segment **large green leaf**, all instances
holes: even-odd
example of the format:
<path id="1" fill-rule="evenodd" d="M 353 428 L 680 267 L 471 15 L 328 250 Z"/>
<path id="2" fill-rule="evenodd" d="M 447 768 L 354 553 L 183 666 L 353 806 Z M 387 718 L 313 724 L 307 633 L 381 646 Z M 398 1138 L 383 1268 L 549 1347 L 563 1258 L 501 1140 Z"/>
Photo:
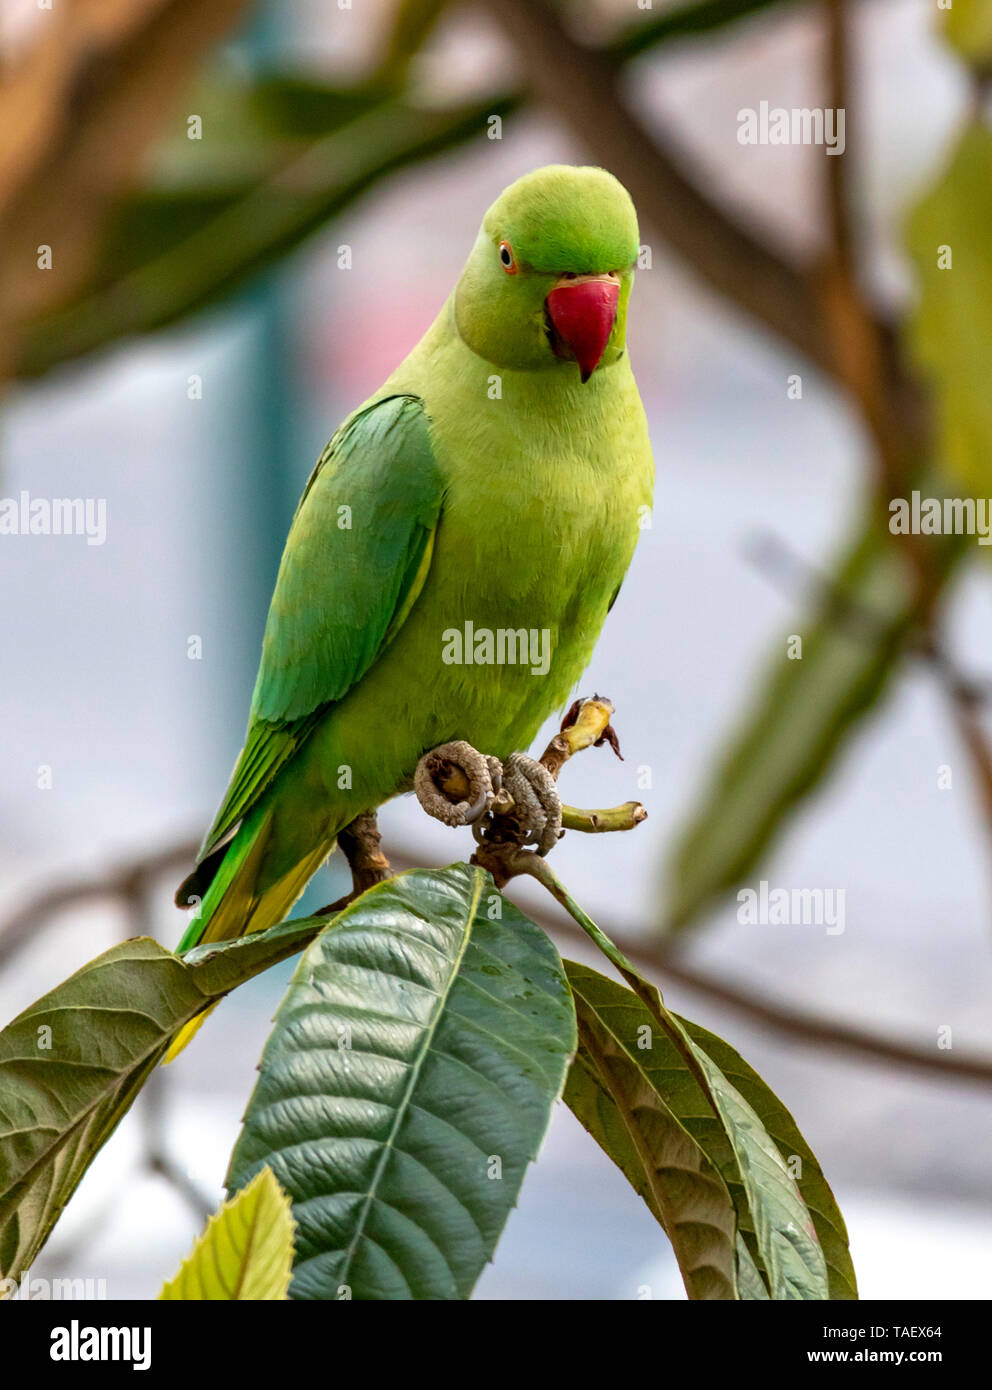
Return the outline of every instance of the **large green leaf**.
<path id="1" fill-rule="evenodd" d="M 135 938 L 109 949 L 23 1012 L 0 1033 L 0 1272 L 13 1278 L 28 1269 L 93 1158 L 119 1123 L 164 1052 L 175 1031 L 237 985 L 302 948 L 327 922 L 326 917 L 290 922 L 240 941 L 201 947 L 182 961 L 151 938 Z"/>
<path id="2" fill-rule="evenodd" d="M 938 438 L 943 464 L 967 494 L 985 499 L 992 495 L 992 328 L 992 172 L 992 130 L 978 120 L 964 131 L 946 170 L 908 218 L 907 241 L 916 266 L 921 294 L 909 328 L 909 343 L 935 396 Z"/>
<path id="3" fill-rule="evenodd" d="M 845 1223 L 818 1161 L 799 1130 L 792 1115 L 759 1075 L 729 1043 L 699 1025 L 680 1017 L 681 1023 L 690 1036 L 707 1054 L 759 1117 L 790 1169 L 799 1168 L 794 1174 L 800 1192 L 812 1218 L 826 1263 L 832 1300 L 854 1300 L 858 1298 L 855 1272 L 850 1254 Z"/>
<path id="4" fill-rule="evenodd" d="M 789 659 L 784 636 L 743 723 L 724 751 L 706 789 L 677 836 L 662 878 L 667 899 L 661 930 L 669 933 L 693 925 L 721 896 L 738 885 L 766 852 L 796 806 L 830 772 L 847 740 L 882 695 L 913 629 L 918 602 L 916 586 L 902 551 L 883 520 L 873 514 L 842 564 L 829 595 L 818 598 L 815 613 L 791 629 L 802 638 L 802 659 Z"/>
<path id="5" fill-rule="evenodd" d="M 527 1165 L 537 1153 L 575 1045 L 575 1017 L 560 961 L 549 939 L 498 893 L 486 872 L 460 863 L 445 870 L 416 870 L 371 889 L 339 916 L 302 957 L 264 1051 L 257 1082 L 232 1159 L 228 1185 L 233 1192 L 267 1163 L 293 1199 L 298 1232 L 293 1298 L 466 1299 L 493 1250 L 517 1196 Z"/>
<path id="6" fill-rule="evenodd" d="M 811 1216 L 780 1152 L 751 1105 L 737 1091 L 706 1051 L 695 1042 L 681 1020 L 666 1008 L 657 989 L 644 980 L 625 962 L 621 968 L 640 992 L 636 993 L 584 966 L 567 961 L 566 970 L 572 988 L 646 1078 L 648 1084 L 721 1175 L 737 1211 L 737 1224 L 767 1278 L 772 1299 L 819 1299 L 829 1297 L 825 1264 Z"/>
<path id="7" fill-rule="evenodd" d="M 576 1005 L 579 1049 L 567 1079 L 563 1100 L 635 1188 L 671 1241 L 690 1299 L 732 1299 L 736 1297 L 736 1211 L 725 1183 L 698 1144 L 678 1120 L 655 1085 L 655 1075 L 644 1063 L 646 1054 L 624 1029 L 628 1000 L 645 1012 L 632 994 L 585 967 L 566 960 L 565 967 Z"/>
<path id="8" fill-rule="evenodd" d="M 284 1300 L 287 1296 L 292 1270 L 294 1225 L 289 1201 L 269 1168 L 263 1168 L 255 1178 L 214 1214 L 175 1277 L 164 1285 L 159 1298 L 168 1301 Z"/>
<path id="9" fill-rule="evenodd" d="M 737 1276 L 738 1296 L 741 1301 L 768 1301 L 770 1297 L 767 1288 L 742 1235 L 738 1232 L 737 1241 L 737 1253 L 738 1257 Z"/>
<path id="10" fill-rule="evenodd" d="M 725 1137 L 731 1151 L 722 1170 L 729 1187 L 738 1181 L 742 1185 L 753 1224 L 758 1257 L 766 1274 L 772 1300 L 823 1299 L 830 1298 L 826 1266 L 813 1221 L 787 1165 L 752 1107 L 746 1102 L 704 1050 L 690 1039 L 691 1053 L 705 1075 L 706 1087 L 724 1134 L 707 1148 L 715 1163 Z"/>

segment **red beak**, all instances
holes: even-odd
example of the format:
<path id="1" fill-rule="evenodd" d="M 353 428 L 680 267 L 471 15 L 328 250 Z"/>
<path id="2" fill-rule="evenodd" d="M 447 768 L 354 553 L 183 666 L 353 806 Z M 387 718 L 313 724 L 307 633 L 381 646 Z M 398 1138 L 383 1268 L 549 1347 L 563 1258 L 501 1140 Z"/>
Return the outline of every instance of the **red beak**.
<path id="1" fill-rule="evenodd" d="M 586 383 L 600 361 L 611 334 L 616 317 L 620 286 L 615 278 L 598 277 L 561 282 L 548 295 L 546 301 L 548 313 L 559 342 L 553 343 L 557 355 L 574 359 L 579 365 L 582 383 Z"/>

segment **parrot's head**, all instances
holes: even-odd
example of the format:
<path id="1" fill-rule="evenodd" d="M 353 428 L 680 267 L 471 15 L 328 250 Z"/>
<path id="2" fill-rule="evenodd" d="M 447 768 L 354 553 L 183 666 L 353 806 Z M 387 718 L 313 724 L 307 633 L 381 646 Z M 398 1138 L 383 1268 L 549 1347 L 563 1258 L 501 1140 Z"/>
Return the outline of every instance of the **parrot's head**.
<path id="1" fill-rule="evenodd" d="M 487 211 L 478 237 L 455 292 L 455 316 L 459 334 L 473 351 L 498 366 L 524 371 L 557 370 L 587 382 L 594 371 L 611 366 L 625 354 L 626 311 L 639 248 L 636 213 L 630 195 L 614 176 L 601 168 L 555 165 L 537 169 L 509 186 Z"/>

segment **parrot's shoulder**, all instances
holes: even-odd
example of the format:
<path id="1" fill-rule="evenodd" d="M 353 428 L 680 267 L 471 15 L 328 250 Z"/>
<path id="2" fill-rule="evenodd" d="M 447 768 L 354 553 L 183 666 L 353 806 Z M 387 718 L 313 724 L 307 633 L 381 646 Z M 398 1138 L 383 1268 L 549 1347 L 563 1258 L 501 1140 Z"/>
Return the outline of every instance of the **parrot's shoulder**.
<path id="1" fill-rule="evenodd" d="M 322 451 L 306 484 L 297 509 L 298 519 L 318 486 L 318 491 L 330 493 L 340 485 L 379 485 L 391 479 L 404 480 L 414 489 L 426 494 L 444 483 L 432 439 L 432 425 L 423 397 L 411 392 L 389 391 L 384 389 L 346 417 Z"/>

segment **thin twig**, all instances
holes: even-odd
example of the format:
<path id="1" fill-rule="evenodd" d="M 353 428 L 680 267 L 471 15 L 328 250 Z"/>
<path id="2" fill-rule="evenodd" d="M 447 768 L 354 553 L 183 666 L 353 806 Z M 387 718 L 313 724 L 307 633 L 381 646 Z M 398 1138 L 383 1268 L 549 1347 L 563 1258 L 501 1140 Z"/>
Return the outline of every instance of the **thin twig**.
<path id="1" fill-rule="evenodd" d="M 845 147 L 844 154 L 825 156 L 827 200 L 832 246 L 838 267 L 849 281 L 854 281 L 857 271 L 854 254 L 852 181 L 849 176 L 850 157 Z M 826 50 L 827 85 L 828 89 L 826 107 L 836 113 L 844 112 L 846 130 L 849 91 L 848 34 L 848 13 L 847 0 L 826 0 L 827 37 Z"/>
<path id="2" fill-rule="evenodd" d="M 931 638 L 920 648 L 947 698 L 958 733 L 971 760 L 984 812 L 984 818 L 988 834 L 992 838 L 992 746 L 980 715 L 981 706 L 988 697 L 988 686 L 961 673 L 935 638 Z"/>
<path id="3" fill-rule="evenodd" d="M 0 924 L 0 966 L 4 966 L 15 953 L 29 944 L 35 933 L 47 919 L 70 908 L 74 910 L 94 902 L 126 900 L 134 882 L 140 879 L 153 879 L 169 870 L 187 866 L 195 857 L 199 847 L 198 842 L 189 841 L 138 858 L 119 869 L 71 880 L 37 894 Z"/>

